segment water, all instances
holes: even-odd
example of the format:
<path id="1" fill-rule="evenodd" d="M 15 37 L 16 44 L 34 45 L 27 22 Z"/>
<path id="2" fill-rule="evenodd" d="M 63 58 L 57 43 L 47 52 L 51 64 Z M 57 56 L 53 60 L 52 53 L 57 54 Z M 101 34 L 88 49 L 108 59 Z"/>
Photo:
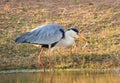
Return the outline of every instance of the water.
<path id="1" fill-rule="evenodd" d="M 109 71 L 91 71 L 93 72 L 89 71 L 81 70 L 73 71 L 69 70 L 71 71 L 58 71 L 54 72 L 50 71 L 48 73 L 48 71 L 44 73 L 40 71 L 36 71 L 30 70 L 32 71 L 26 70 L 21 70 L 23 71 L 16 70 L 18 71 L 14 70 L 11 70 L 13 71 L 2 71 L 0 74 L 0 83 L 120 83 L 120 76 L 119 72 L 115 73 L 117 72 Z"/>

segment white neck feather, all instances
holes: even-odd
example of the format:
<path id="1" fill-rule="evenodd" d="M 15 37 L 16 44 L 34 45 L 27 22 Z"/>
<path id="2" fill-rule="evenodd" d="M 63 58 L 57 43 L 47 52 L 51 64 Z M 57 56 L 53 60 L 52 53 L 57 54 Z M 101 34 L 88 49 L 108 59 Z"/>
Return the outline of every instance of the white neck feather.
<path id="1" fill-rule="evenodd" d="M 70 34 L 69 32 L 65 32 L 65 38 L 60 40 L 57 44 L 56 46 L 64 46 L 68 47 L 72 45 L 74 43 L 74 39 Z"/>

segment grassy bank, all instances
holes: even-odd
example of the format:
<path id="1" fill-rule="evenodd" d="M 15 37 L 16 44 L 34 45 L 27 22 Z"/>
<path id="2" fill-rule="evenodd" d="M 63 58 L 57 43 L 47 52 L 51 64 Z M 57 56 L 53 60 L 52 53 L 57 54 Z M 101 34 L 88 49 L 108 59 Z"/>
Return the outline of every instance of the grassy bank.
<path id="1" fill-rule="evenodd" d="M 83 0 L 85 1 L 79 0 L 62 0 L 64 1 L 48 0 L 44 1 L 40 0 L 33 1 L 29 0 L 30 1 L 18 0 L 3 0 L 5 1 L 0 1 L 0 69 L 29 68 L 41 68 L 38 62 L 38 57 L 37 57 L 40 50 L 40 48 L 32 45 L 26 44 L 16 44 L 14 41 L 17 37 L 26 32 L 40 25 L 50 23 L 54 23 L 62 25 L 65 29 L 72 27 L 77 27 L 81 33 L 83 35 L 88 39 L 90 40 L 90 47 L 86 48 L 83 48 L 84 44 L 84 42 L 78 42 L 77 40 L 77 48 L 75 49 L 72 47 L 66 51 L 65 50 L 67 49 L 63 48 L 63 50 L 59 49 L 61 52 L 60 54 L 56 52 L 55 51 L 54 56 L 51 56 L 51 58 L 52 63 L 54 63 L 56 68 L 103 68 L 116 67 L 120 67 L 120 13 L 120 2 L 116 0 L 108 0 L 110 1 L 105 0 L 100 2 L 96 1 L 89 1 Z M 43 55 L 44 63 L 47 67 L 49 67 L 46 54 Z M 68 50 L 72 49 L 70 52 Z"/>

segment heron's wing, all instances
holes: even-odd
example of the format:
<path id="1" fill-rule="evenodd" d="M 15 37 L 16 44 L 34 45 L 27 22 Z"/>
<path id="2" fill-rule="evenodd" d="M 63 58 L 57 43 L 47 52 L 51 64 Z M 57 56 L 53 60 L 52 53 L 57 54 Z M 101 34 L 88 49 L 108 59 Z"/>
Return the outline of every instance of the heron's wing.
<path id="1" fill-rule="evenodd" d="M 56 24 L 48 24 L 50 25 L 46 25 L 38 27 L 32 30 L 30 31 L 32 32 L 29 32 L 21 36 L 16 39 L 16 42 L 21 43 L 25 42 L 29 43 L 40 44 L 51 44 L 57 42 L 61 39 L 62 39 L 62 38 L 64 35 L 64 31 L 62 27 Z"/>

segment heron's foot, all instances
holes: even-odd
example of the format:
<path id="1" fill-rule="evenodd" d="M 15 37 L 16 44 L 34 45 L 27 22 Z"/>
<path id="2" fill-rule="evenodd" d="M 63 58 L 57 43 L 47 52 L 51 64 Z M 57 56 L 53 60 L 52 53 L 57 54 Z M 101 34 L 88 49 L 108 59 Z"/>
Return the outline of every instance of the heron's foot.
<path id="1" fill-rule="evenodd" d="M 54 73 L 55 71 L 55 67 L 53 65 L 52 70 Z"/>
<path id="2" fill-rule="evenodd" d="M 45 72 L 45 68 L 44 64 L 40 61 L 39 63 L 41 66 L 44 72 Z"/>
<path id="3" fill-rule="evenodd" d="M 51 71 L 55 72 L 55 69 L 54 65 L 50 62 L 49 61 L 49 66 L 51 70 Z"/>
<path id="4" fill-rule="evenodd" d="M 43 72 L 45 72 L 45 67 L 43 67 Z"/>

